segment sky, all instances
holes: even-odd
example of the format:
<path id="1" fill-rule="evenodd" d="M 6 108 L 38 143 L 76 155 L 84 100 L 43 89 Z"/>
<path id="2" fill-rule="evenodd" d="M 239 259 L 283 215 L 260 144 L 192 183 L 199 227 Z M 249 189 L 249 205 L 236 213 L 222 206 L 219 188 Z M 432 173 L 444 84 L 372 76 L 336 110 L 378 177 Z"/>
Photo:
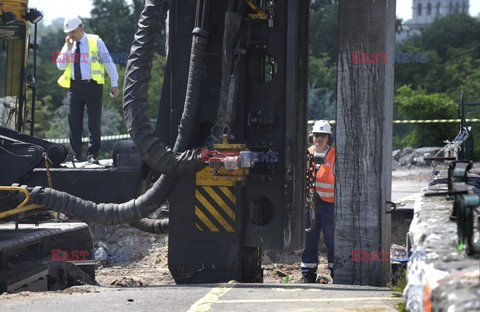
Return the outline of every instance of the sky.
<path id="1" fill-rule="evenodd" d="M 75 13 L 81 17 L 90 17 L 90 11 L 92 8 L 92 0 L 29 0 L 29 7 L 35 7 L 41 11 L 44 15 L 45 24 L 50 24 L 53 19 L 60 18 L 64 18 L 67 13 L 71 13 L 71 8 L 75 8 Z M 397 0 L 397 16 L 405 21 L 412 18 L 412 0 Z M 480 0 L 470 0 L 470 15 L 474 16 L 478 16 L 480 12 Z M 132 2 L 127 0 L 127 4 Z"/>

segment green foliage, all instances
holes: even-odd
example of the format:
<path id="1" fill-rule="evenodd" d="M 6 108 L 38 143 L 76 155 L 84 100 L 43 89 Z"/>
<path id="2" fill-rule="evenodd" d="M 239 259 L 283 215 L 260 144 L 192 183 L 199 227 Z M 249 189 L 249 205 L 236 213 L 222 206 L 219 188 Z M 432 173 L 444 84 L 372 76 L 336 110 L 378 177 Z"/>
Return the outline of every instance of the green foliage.
<path id="1" fill-rule="evenodd" d="M 458 105 L 446 94 L 428 94 L 423 90 L 413 90 L 408 86 L 404 86 L 397 89 L 395 99 L 395 108 L 394 119 L 446 119 L 458 117 Z M 410 125 L 408 131 L 404 131 L 400 133 L 396 132 L 395 135 L 403 136 L 403 138 L 395 138 L 394 144 L 403 144 L 415 147 L 426 146 L 444 146 L 443 141 L 453 139 L 457 130 L 449 124 L 417 124 Z M 399 146 L 394 146 L 394 148 L 399 148 Z"/>
<path id="2" fill-rule="evenodd" d="M 327 119 L 334 119 L 336 106 L 336 78 L 337 70 L 336 66 L 337 50 L 338 16 L 338 0 L 313 0 L 310 4 L 309 37 L 309 46 L 310 50 L 308 76 L 309 81 L 307 118 L 310 120 Z"/>
<path id="3" fill-rule="evenodd" d="M 457 117 L 456 114 L 458 110 L 455 104 L 447 95 L 441 94 L 426 94 L 426 92 L 422 90 L 413 90 L 408 86 L 404 86 L 396 90 L 395 107 L 400 113 L 404 114 L 407 118 L 414 119 L 418 119 L 423 118 L 428 119 L 451 118 Z"/>
<path id="4" fill-rule="evenodd" d="M 335 118 L 336 101 L 335 95 L 336 83 L 336 66 L 327 54 L 322 54 L 320 57 L 316 58 L 311 54 L 309 58 L 309 71 L 308 75 L 309 79 L 308 100 L 308 105 L 307 118 L 310 120 L 327 119 L 327 120 Z"/>
<path id="5" fill-rule="evenodd" d="M 309 58 L 308 76 L 309 82 L 313 87 L 320 88 L 324 88 L 330 90 L 336 90 L 336 72 L 337 70 L 336 65 L 329 56 L 325 52 L 318 57 L 315 57 L 311 54 Z"/>
<path id="6" fill-rule="evenodd" d="M 428 62 L 423 64 L 395 64 L 395 86 L 396 90 L 395 107 L 395 119 L 421 119 L 458 118 L 458 104 L 460 100 L 460 90 L 464 91 L 466 102 L 480 102 L 480 36 L 480 19 L 476 19 L 464 14 L 454 14 L 435 19 L 431 26 L 423 30 L 421 34 L 397 45 L 396 51 L 415 53 L 428 53 Z M 421 124 L 417 125 L 394 125 L 394 148 L 400 148 L 410 145 L 414 146 L 431 145 L 444 146 L 443 140 L 451 140 L 457 135 L 459 124 Z M 480 106 L 466 106 L 465 111 L 466 118 L 478 118 L 480 111 Z M 478 124 L 473 124 L 474 156 L 480 156 L 480 137 L 475 135 Z"/>
<path id="7" fill-rule="evenodd" d="M 149 97 L 148 101 L 149 103 L 148 112 L 150 119 L 156 119 L 157 115 L 158 107 L 160 103 L 161 94 L 164 78 L 164 73 L 166 62 L 166 57 L 162 55 L 156 54 L 155 53 L 152 64 L 151 77 L 149 89 L 148 93 Z"/>
<path id="8" fill-rule="evenodd" d="M 89 29 L 86 30 L 98 35 L 103 39 L 113 57 L 117 55 L 125 55 L 129 53 L 131 44 L 133 40 L 136 27 L 136 22 L 132 14 L 133 12 L 132 8 L 123 0 L 93 0 L 93 8 L 91 12 L 91 17 L 88 21 Z M 121 66 L 125 66 L 125 62 L 122 62 Z"/>
<path id="9" fill-rule="evenodd" d="M 405 288 L 407 284 L 407 277 L 406 279 L 407 271 L 403 269 L 402 273 L 402 277 L 398 279 L 397 284 L 393 286 L 393 290 L 395 291 L 394 296 L 397 297 L 401 297 Z M 408 311 L 406 307 L 405 302 L 400 302 L 395 305 L 397 311 L 402 312 L 406 312 Z"/>
<path id="10" fill-rule="evenodd" d="M 111 79 L 107 78 L 103 90 L 102 135 L 123 134 L 127 131 L 123 121 L 123 112 L 122 103 L 123 85 L 125 74 L 125 59 L 114 57 L 119 55 L 128 56 L 139 16 L 144 6 L 144 0 L 133 0 L 129 6 L 125 0 L 94 0 L 94 8 L 89 19 L 83 18 L 86 33 L 96 33 L 103 39 L 117 64 L 117 68 L 119 75 L 118 83 L 121 96 L 114 98 L 109 97 Z M 64 44 L 66 35 L 63 31 L 63 24 L 53 24 L 46 27 L 40 22 L 38 30 L 38 36 L 39 46 L 37 62 L 37 87 L 35 135 L 44 138 L 64 138 L 68 137 L 67 107 L 66 100 L 67 89 L 61 87 L 56 83 L 62 72 L 57 67 L 55 61 L 52 57 L 52 52 L 61 50 Z M 164 51 L 164 40 L 158 44 L 157 54 L 154 55 L 149 90 L 149 106 L 148 111 L 150 118 L 156 118 L 158 105 L 160 101 L 166 58 L 158 53 Z M 111 157 L 111 142 L 103 142 L 102 146 L 101 157 Z M 88 136 L 87 118 L 85 114 L 84 123 L 84 135 Z M 32 72 L 32 56 L 30 56 L 27 74 Z M 27 92 L 27 97 L 31 100 L 31 92 Z"/>
<path id="11" fill-rule="evenodd" d="M 133 41 L 135 32 L 137 28 L 137 23 L 144 6 L 144 1 L 136 0 L 132 1 L 132 5 L 128 5 L 125 0 L 93 0 L 93 8 L 91 12 L 91 18 L 87 20 L 87 32 L 98 34 L 106 43 L 110 53 L 114 57 L 119 56 L 119 66 L 124 66 L 127 64 L 121 61 L 123 56 L 129 55 L 131 45 Z M 157 53 L 165 55 L 165 32 L 163 31 L 157 46 Z"/>
<path id="12" fill-rule="evenodd" d="M 448 54 L 449 48 L 468 48 L 473 47 L 479 50 L 480 46 L 480 21 L 466 14 L 460 13 L 452 14 L 441 18 L 435 19 L 431 26 L 425 29 L 422 34 L 422 43 L 425 50 L 435 50 L 442 59 L 443 60 L 451 59 Z"/>
<path id="13" fill-rule="evenodd" d="M 319 120 L 323 119 L 327 120 L 336 119 L 335 111 L 336 105 L 335 92 L 331 90 L 324 88 L 315 88 L 309 85 L 308 94 L 308 109 L 307 116 L 308 120 Z"/>
<path id="14" fill-rule="evenodd" d="M 423 89 L 429 93 L 446 93 L 451 97 L 457 99 L 462 88 L 468 101 L 480 101 L 480 91 L 478 79 L 480 75 L 480 34 L 480 21 L 464 14 L 454 14 L 435 19 L 431 26 L 422 31 L 421 36 L 415 36 L 396 47 L 396 51 L 416 53 L 428 52 L 428 62 L 424 64 L 406 64 L 396 63 L 395 68 L 395 88 L 405 85 L 411 85 L 413 89 Z"/>
<path id="15" fill-rule="evenodd" d="M 331 60 L 337 60 L 338 26 L 338 0 L 313 0 L 310 5 L 309 30 L 309 46 L 315 57 L 318 57 L 325 53 L 329 56 Z"/>

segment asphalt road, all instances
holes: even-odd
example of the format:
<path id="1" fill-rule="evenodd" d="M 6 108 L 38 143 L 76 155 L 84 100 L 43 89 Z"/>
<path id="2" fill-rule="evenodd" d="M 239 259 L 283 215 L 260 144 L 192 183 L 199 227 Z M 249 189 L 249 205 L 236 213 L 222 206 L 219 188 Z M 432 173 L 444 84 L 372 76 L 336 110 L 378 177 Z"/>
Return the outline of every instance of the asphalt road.
<path id="1" fill-rule="evenodd" d="M 299 284 L 206 284 L 204 285 L 170 285 L 150 287 L 113 288 L 84 286 L 71 288 L 60 292 L 36 293 L 27 292 L 10 295 L 0 295 L 0 311 L 26 311 L 31 312 L 72 311 L 197 311 L 201 312 L 214 311 L 396 311 L 395 304 L 401 302 L 403 298 L 395 297 L 391 289 L 365 286 L 326 285 L 316 284 L 311 285 Z M 416 197 L 429 180 L 424 178 L 409 179 L 404 177 L 405 173 L 397 173 L 398 177 L 393 179 L 392 186 L 392 200 L 403 204 L 400 208 L 407 209 L 412 208 Z"/>
<path id="2" fill-rule="evenodd" d="M 222 311 L 396 311 L 395 306 L 402 299 L 394 296 L 390 289 L 365 286 L 324 285 L 284 284 L 207 284 L 205 285 L 175 285 L 151 287 L 119 288 L 91 287 L 77 287 L 61 292 L 39 293 L 28 293 L 0 296 L 0 311 L 9 311 L 48 312 L 53 311 L 184 311 L 192 312 Z"/>
<path id="3" fill-rule="evenodd" d="M 392 174 L 392 189 L 391 198 L 393 202 L 400 203 L 398 207 L 400 209 L 412 209 L 416 198 L 420 195 L 421 190 L 434 178 L 431 167 L 419 167 L 414 169 L 398 168 Z"/>

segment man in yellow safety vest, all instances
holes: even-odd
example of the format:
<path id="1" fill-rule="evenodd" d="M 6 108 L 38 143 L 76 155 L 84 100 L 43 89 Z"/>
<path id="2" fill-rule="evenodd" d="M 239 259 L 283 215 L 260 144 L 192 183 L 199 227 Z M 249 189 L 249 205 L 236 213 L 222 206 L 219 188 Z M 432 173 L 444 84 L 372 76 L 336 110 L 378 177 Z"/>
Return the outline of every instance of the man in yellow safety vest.
<path id="1" fill-rule="evenodd" d="M 117 69 L 103 41 L 97 35 L 85 34 L 81 19 L 75 16 L 66 18 L 64 22 L 64 32 L 68 34 L 65 39 L 65 44 L 57 58 L 57 67 L 65 72 L 58 80 L 59 85 L 69 89 L 67 98 L 69 107 L 68 112 L 68 120 L 70 132 L 69 137 L 74 159 L 79 162 L 82 158 L 82 148 L 83 120 L 84 108 L 87 107 L 88 119 L 88 126 L 90 134 L 87 152 L 87 161 L 92 164 L 99 164 L 97 159 L 100 148 L 103 85 L 105 81 L 105 70 L 111 79 L 111 91 L 110 95 L 115 97 L 119 95 Z"/>

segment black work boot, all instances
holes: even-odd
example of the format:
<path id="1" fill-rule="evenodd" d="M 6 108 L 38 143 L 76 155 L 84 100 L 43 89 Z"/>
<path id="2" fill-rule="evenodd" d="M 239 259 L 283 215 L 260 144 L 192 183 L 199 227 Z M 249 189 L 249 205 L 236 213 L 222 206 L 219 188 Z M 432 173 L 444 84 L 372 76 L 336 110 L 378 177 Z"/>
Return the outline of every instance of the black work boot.
<path id="1" fill-rule="evenodd" d="M 303 272 L 302 275 L 301 283 L 316 283 L 317 274 L 316 273 L 308 272 Z"/>

